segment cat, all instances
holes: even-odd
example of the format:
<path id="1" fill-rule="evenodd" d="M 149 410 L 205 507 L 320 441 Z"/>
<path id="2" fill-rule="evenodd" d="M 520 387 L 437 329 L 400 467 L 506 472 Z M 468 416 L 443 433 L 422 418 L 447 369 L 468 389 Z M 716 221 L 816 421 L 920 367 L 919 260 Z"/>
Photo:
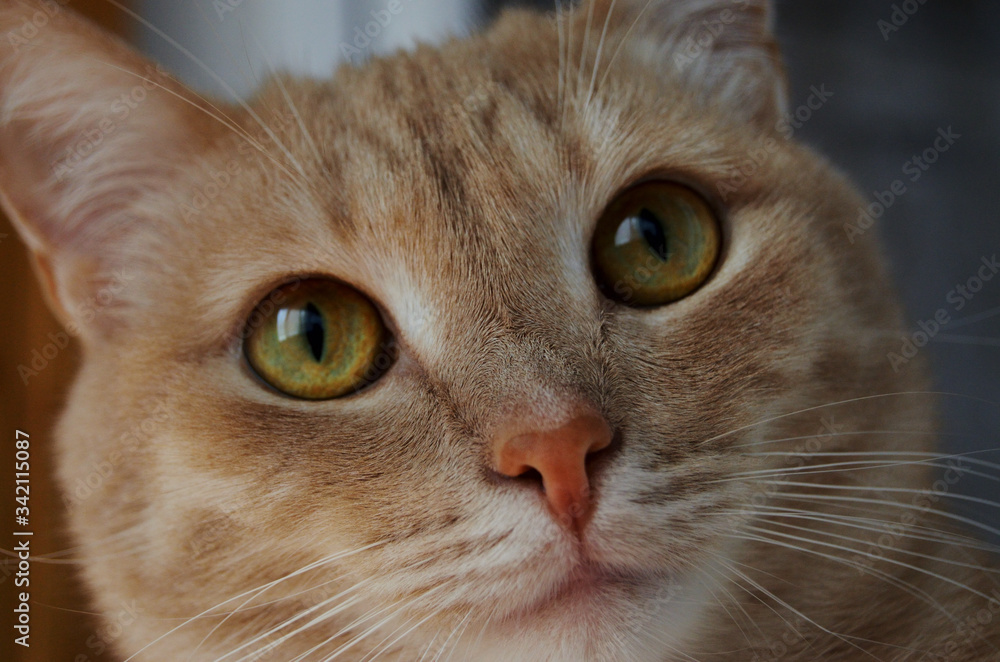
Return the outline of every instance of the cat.
<path id="1" fill-rule="evenodd" d="M 588 0 L 550 15 L 510 10 L 480 34 L 340 68 L 329 82 L 276 75 L 245 105 L 205 99 L 56 1 L 3 0 L 0 9 L 0 176 L 3 204 L 32 254 L 52 309 L 82 343 L 83 363 L 59 425 L 59 475 L 93 602 L 102 613 L 135 603 L 135 619 L 113 643 L 126 660 L 619 660 L 631 662 L 801 660 L 1000 660 L 1000 582 L 993 550 L 946 510 L 951 484 L 993 467 L 933 452 L 934 403 L 919 356 L 895 372 L 887 364 L 904 324 L 873 232 L 846 242 L 842 228 L 862 202 L 845 175 L 782 131 L 787 87 L 765 0 Z"/>

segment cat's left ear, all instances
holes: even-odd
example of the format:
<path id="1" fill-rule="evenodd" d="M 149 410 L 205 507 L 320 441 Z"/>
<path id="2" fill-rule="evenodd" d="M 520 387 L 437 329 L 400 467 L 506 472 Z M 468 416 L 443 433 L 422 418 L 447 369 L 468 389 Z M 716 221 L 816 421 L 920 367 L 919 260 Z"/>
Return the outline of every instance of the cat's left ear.
<path id="1" fill-rule="evenodd" d="M 586 0 L 581 7 L 578 25 L 585 23 L 599 35 L 606 25 L 611 39 L 617 42 L 610 51 L 615 52 L 618 47 L 665 77 L 681 81 L 685 87 L 714 105 L 724 104 L 730 116 L 773 127 L 787 109 L 787 84 L 778 47 L 773 35 L 773 10 L 771 0 Z"/>
<path id="2" fill-rule="evenodd" d="M 114 37 L 104 33 L 60 3 L 50 0 L 0 0 L 0 34 L 4 35 L 0 50 L 0 202 L 34 256 L 38 273 L 52 309 L 67 327 L 83 336 L 128 317 L 120 313 L 137 294 L 133 288 L 122 291 L 95 317 L 94 308 L 115 282 L 123 279 L 122 270 L 149 255 L 128 255 L 139 251 L 133 238 L 155 234 L 155 215 L 144 209 L 190 159 L 192 153 L 213 136 L 198 99 L 154 65 Z"/>

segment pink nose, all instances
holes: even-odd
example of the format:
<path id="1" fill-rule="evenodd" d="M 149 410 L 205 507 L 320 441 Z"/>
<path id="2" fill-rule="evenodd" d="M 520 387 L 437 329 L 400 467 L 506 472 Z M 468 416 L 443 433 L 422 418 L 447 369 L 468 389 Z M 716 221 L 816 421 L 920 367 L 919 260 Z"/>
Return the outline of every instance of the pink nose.
<path id="1" fill-rule="evenodd" d="M 587 457 L 611 445 L 612 433 L 610 427 L 603 417 L 590 413 L 576 416 L 556 429 L 519 431 L 498 436 L 493 446 L 495 468 L 498 473 L 515 479 L 535 470 L 541 479 L 541 487 L 552 513 L 566 527 L 578 532 L 585 523 L 591 509 L 590 484 L 587 467 Z"/>

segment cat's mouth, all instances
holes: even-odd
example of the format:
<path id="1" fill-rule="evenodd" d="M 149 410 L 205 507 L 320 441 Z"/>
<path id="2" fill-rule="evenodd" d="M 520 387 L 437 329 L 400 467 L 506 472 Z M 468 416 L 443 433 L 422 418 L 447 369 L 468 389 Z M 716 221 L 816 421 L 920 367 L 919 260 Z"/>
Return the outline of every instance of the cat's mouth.
<path id="1" fill-rule="evenodd" d="M 564 615 L 570 612 L 586 612 L 592 609 L 605 609 L 611 600 L 637 594 L 643 587 L 648 586 L 652 579 L 648 576 L 613 571 L 590 562 L 583 562 L 577 567 L 562 581 L 557 584 L 546 594 L 517 613 L 515 617 L 534 617 L 546 615 L 550 613 Z"/>

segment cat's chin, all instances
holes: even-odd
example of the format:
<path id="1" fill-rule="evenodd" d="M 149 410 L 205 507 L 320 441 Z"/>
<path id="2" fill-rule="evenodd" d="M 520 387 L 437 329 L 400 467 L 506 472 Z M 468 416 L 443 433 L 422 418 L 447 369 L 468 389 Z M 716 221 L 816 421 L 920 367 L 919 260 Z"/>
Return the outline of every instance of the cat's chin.
<path id="1" fill-rule="evenodd" d="M 485 598 L 481 592 L 472 601 L 485 600 L 481 607 L 492 614 L 492 618 L 506 624 L 528 625 L 539 621 L 576 619 L 594 622 L 615 618 L 632 619 L 636 613 L 648 615 L 660 612 L 680 594 L 690 595 L 690 578 L 711 563 L 707 558 L 697 556 L 690 548 L 663 547 L 655 555 L 648 552 L 645 557 L 635 554 L 628 545 L 614 544 L 621 540 L 621 528 L 611 532 L 599 526 L 589 526 L 583 532 L 551 531 L 552 538 L 544 549 L 518 567 L 505 569 L 506 580 L 492 585 L 492 594 Z M 712 543 L 705 539 L 705 548 Z"/>
<path id="2" fill-rule="evenodd" d="M 691 608 L 693 594 L 688 590 L 680 590 L 677 578 L 649 574 L 643 575 L 622 573 L 591 563 L 582 563 L 543 596 L 498 618 L 494 616 L 485 634 L 468 652 L 471 658 L 484 661 L 518 659 L 562 661 L 589 659 L 625 659 L 638 662 L 662 660 L 662 656 L 649 655 L 657 647 L 649 645 L 653 639 L 678 644 L 690 632 L 696 616 Z"/>
<path id="3" fill-rule="evenodd" d="M 513 618 L 536 618 L 551 613 L 557 613 L 562 616 L 574 612 L 585 612 L 602 604 L 606 605 L 607 601 L 649 584 L 652 578 L 626 575 L 605 570 L 588 563 L 579 566 L 562 582 L 557 585 L 547 594 L 526 607 L 514 613 Z"/>

